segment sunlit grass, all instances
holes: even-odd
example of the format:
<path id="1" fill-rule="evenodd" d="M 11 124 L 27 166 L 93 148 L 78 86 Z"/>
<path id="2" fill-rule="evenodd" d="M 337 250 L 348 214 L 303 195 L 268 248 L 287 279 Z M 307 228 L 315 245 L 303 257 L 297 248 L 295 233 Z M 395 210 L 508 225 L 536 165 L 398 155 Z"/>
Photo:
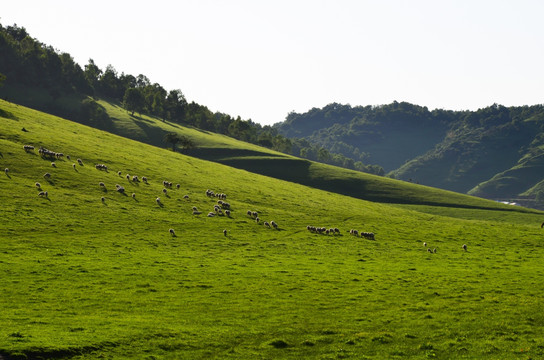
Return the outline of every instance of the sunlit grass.
<path id="1" fill-rule="evenodd" d="M 375 359 L 394 358 L 474 358 L 483 359 L 536 358 L 544 356 L 543 274 L 542 213 L 514 208 L 487 211 L 475 198 L 457 196 L 458 207 L 418 205 L 388 205 L 322 191 L 187 156 L 129 140 L 1 101 L 0 108 L 14 118 L 0 118 L 0 169 L 9 168 L 9 173 L 0 175 L 0 290 L 0 354 L 5 357 L 20 354 L 37 357 L 108 358 L 222 359 L 259 358 Z M 413 199 L 420 195 L 450 203 L 449 194 L 431 188 L 426 196 L 423 188 L 389 180 L 382 184 L 384 192 L 413 190 Z M 206 217 L 218 200 L 204 195 L 207 189 L 227 194 L 232 216 Z M 66 155 L 56 161 L 56 168 L 37 154 L 38 145 Z M 306 225 L 341 228 L 341 235 L 320 235 L 307 232 Z M 376 233 L 376 242 L 353 237 L 348 232 L 352 228 Z M 149 183 L 127 181 L 126 174 L 148 177 Z M 262 221 L 277 221 L 280 230 L 264 228 Z M 260 224 L 246 214 L 247 210 L 259 211 Z M 48 192 L 48 198 L 39 197 L 35 182 Z M 34 153 L 22 150 L 25 143 L 36 146 Z M 162 180 L 174 182 L 164 195 Z M 116 183 L 125 187 L 126 196 L 115 191 Z M 108 172 L 96 170 L 96 163 L 108 165 Z M 52 174 L 50 182 L 43 178 L 45 171 Z M 193 205 L 203 212 L 193 216 Z"/>

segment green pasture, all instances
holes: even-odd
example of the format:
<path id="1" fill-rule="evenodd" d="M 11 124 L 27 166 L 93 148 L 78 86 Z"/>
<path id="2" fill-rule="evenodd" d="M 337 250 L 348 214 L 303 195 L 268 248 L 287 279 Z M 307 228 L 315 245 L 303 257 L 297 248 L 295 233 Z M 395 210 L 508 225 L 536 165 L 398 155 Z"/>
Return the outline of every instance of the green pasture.
<path id="1" fill-rule="evenodd" d="M 7 359 L 347 359 L 536 359 L 544 357 L 544 266 L 543 213 L 383 178 L 362 175 L 366 193 L 382 194 L 383 202 L 362 200 L 332 187 L 326 191 L 249 172 L 127 139 L 0 100 L 0 358 Z M 218 201 L 205 195 L 207 189 L 226 194 L 232 216 L 206 216 Z M 331 168 L 309 163 L 310 173 L 332 181 L 342 176 Z M 305 226 L 339 227 L 339 235 L 313 234 Z M 65 155 L 60 160 L 43 159 L 38 153 L 39 145 Z M 350 229 L 375 233 L 375 241 L 349 235 Z M 216 140 L 230 145 L 233 152 L 237 149 L 227 136 Z M 267 151 L 248 145 L 237 150 L 261 152 Z M 131 181 L 133 175 L 148 177 L 148 183 Z M 174 187 L 163 194 L 163 180 L 172 182 Z M 270 154 L 253 156 L 273 161 L 280 155 Z M 261 220 L 259 224 L 245 212 L 257 211 Z M 278 230 L 263 226 L 264 220 L 278 223 Z M 217 135 L 198 132 L 211 143 Z M 97 170 L 95 164 L 106 164 L 109 171 Z M 36 146 L 34 151 L 24 152 L 24 144 Z M 116 183 L 126 188 L 124 195 L 116 191 Z M 39 191 L 48 191 L 48 197 L 38 197 Z M 192 206 L 202 213 L 194 216 Z"/>

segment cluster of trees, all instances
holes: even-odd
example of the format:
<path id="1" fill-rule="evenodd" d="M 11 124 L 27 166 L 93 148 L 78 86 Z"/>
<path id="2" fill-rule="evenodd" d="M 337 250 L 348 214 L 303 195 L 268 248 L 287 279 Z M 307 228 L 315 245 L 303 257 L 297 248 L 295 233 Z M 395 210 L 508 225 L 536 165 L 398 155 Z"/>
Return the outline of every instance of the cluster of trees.
<path id="1" fill-rule="evenodd" d="M 378 166 L 367 166 L 362 163 L 362 158 L 354 159 L 340 153 L 336 153 L 302 139 L 290 138 L 280 134 L 275 128 L 254 123 L 251 119 L 245 120 L 219 112 L 212 112 L 207 107 L 194 102 L 188 102 L 181 89 L 167 90 L 157 83 L 153 83 L 143 74 L 136 76 L 118 72 L 111 64 L 102 70 L 91 58 L 83 68 L 67 53 L 59 51 L 38 41 L 30 36 L 25 29 L 16 25 L 4 27 L 0 24 L 0 81 L 10 86 L 36 87 L 47 90 L 54 102 L 42 109 L 98 128 L 109 129 L 112 123 L 106 111 L 93 99 L 102 98 L 119 103 L 131 114 L 146 114 L 169 121 L 227 135 L 244 141 L 253 143 L 285 153 L 313 160 L 376 174 L 383 174 L 383 170 Z M 67 94 L 76 94 L 83 96 L 78 110 L 71 110 L 55 106 L 55 100 Z M 35 106 L 39 108 L 38 104 L 28 104 Z"/>

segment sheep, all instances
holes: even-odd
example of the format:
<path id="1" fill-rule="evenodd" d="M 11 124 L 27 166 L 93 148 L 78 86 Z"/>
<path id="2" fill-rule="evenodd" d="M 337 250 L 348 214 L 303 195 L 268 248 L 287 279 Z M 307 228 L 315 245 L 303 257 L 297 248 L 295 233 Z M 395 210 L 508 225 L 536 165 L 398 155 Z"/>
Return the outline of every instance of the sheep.
<path id="1" fill-rule="evenodd" d="M 38 196 L 43 197 L 48 197 L 48 192 L 46 191 L 42 191 L 38 193 Z"/>
<path id="2" fill-rule="evenodd" d="M 463 244 L 462 247 L 463 250 L 466 251 L 467 251 L 467 245 L 465 244 Z"/>
<path id="3" fill-rule="evenodd" d="M 5 168 L 4 171 L 7 176 L 9 172 L 9 168 Z"/>
<path id="4" fill-rule="evenodd" d="M 125 192 L 125 188 L 122 186 L 118 184 L 116 184 L 116 191 L 120 192 L 118 193 L 123 193 Z"/>
<path id="5" fill-rule="evenodd" d="M 216 214 L 214 212 L 210 212 L 206 215 L 209 217 L 214 217 Z"/>
<path id="6" fill-rule="evenodd" d="M 52 162 L 51 165 L 52 167 L 56 167 L 56 163 L 54 162 Z"/>
<path id="7" fill-rule="evenodd" d="M 145 183 L 149 182 L 148 181 L 147 177 L 143 176 L 142 179 L 143 182 Z"/>
<path id="8" fill-rule="evenodd" d="M 72 166 L 74 170 L 78 170 L 76 168 L 76 164 L 74 163 L 73 162 Z"/>
<path id="9" fill-rule="evenodd" d="M 193 206 L 192 209 L 194 211 L 198 211 L 197 207 L 195 206 Z"/>
<path id="10" fill-rule="evenodd" d="M 97 164 L 96 163 L 95 168 L 99 170 L 103 170 L 107 172 L 107 170 L 108 170 L 106 165 L 102 164 Z"/>
<path id="11" fill-rule="evenodd" d="M 271 221 L 270 224 L 270 225 L 276 229 L 278 229 L 278 226 L 276 222 L 275 221 Z"/>
<path id="12" fill-rule="evenodd" d="M 256 217 L 255 220 L 257 224 L 258 224 L 260 220 L 259 217 Z"/>
<path id="13" fill-rule="evenodd" d="M 83 164 L 82 160 L 78 158 L 77 161 L 80 166 L 83 166 Z"/>
<path id="14" fill-rule="evenodd" d="M 433 250 L 433 253 L 437 253 L 437 249 L 435 247 Z"/>
<path id="15" fill-rule="evenodd" d="M 195 210 L 197 211 L 193 210 L 192 214 L 195 215 L 200 215 L 201 213 L 202 212 Z"/>
<path id="16" fill-rule="evenodd" d="M 122 172 L 120 171 L 117 172 L 118 176 L 121 176 Z"/>
<path id="17" fill-rule="evenodd" d="M 50 173 L 46 173 L 42 176 L 46 179 L 48 179 L 52 176 L 51 175 Z"/>
<path id="18" fill-rule="evenodd" d="M 427 243 L 425 242 L 423 242 L 423 246 L 426 247 L 427 247 Z"/>
<path id="19" fill-rule="evenodd" d="M 225 228 L 223 231 L 224 236 L 227 236 L 227 231 Z"/>
<path id="20" fill-rule="evenodd" d="M 99 182 L 99 186 L 105 188 L 105 184 L 103 182 Z"/>
<path id="21" fill-rule="evenodd" d="M 130 180 L 130 175 L 128 174 L 126 174 L 126 179 L 129 180 Z"/>
<path id="22" fill-rule="evenodd" d="M 179 189 L 180 189 L 181 184 L 180 186 L 179 182 L 177 185 L 176 183 L 176 188 Z"/>
<path id="23" fill-rule="evenodd" d="M 40 189 L 41 188 L 41 184 L 38 182 L 36 182 L 35 185 L 37 189 Z"/>
<path id="24" fill-rule="evenodd" d="M 226 211 L 225 209 L 225 213 L 227 217 L 230 217 L 231 214 L 230 210 L 227 209 Z"/>
<path id="25" fill-rule="evenodd" d="M 189 197 L 188 195 L 185 195 L 184 194 L 183 199 L 187 199 L 188 201 Z"/>
<path id="26" fill-rule="evenodd" d="M 23 147 L 26 152 L 32 151 L 34 150 L 34 146 L 30 145 L 24 145 Z"/>
<path id="27" fill-rule="evenodd" d="M 269 223 L 265 221 L 263 224 L 265 226 L 269 228 L 270 228 L 270 224 Z"/>
<path id="28" fill-rule="evenodd" d="M 70 155 L 66 155 L 67 160 L 71 160 L 71 159 Z"/>
<path id="29" fill-rule="evenodd" d="M 106 199 L 104 198 L 106 197 L 101 197 L 101 202 L 104 203 Z"/>
<path id="30" fill-rule="evenodd" d="M 173 237 L 177 237 L 176 236 L 174 229 L 170 228 L 169 231 L 169 232 Z"/>
<path id="31" fill-rule="evenodd" d="M 136 194 L 135 193 L 131 193 L 133 194 L 131 195 L 134 200 L 136 198 Z"/>
<path id="32" fill-rule="evenodd" d="M 163 188 L 162 191 L 166 196 L 167 193 L 167 189 L 165 188 Z"/>
<path id="33" fill-rule="evenodd" d="M 255 211 L 253 211 L 252 214 L 253 217 L 256 218 L 258 217 L 258 213 Z"/>
<path id="34" fill-rule="evenodd" d="M 137 175 L 133 175 L 135 176 L 132 176 L 132 181 L 135 182 L 140 182 L 139 177 Z"/>
<path id="35" fill-rule="evenodd" d="M 374 233 L 370 232 L 361 232 L 360 235 L 366 239 L 371 240 L 375 240 L 375 236 Z"/>
<path id="36" fill-rule="evenodd" d="M 63 157 L 65 155 L 62 153 L 56 153 L 55 156 L 58 160 L 59 159 Z"/>
<path id="37" fill-rule="evenodd" d="M 160 197 L 157 197 L 156 199 L 156 203 L 159 205 L 161 205 L 161 201 Z"/>

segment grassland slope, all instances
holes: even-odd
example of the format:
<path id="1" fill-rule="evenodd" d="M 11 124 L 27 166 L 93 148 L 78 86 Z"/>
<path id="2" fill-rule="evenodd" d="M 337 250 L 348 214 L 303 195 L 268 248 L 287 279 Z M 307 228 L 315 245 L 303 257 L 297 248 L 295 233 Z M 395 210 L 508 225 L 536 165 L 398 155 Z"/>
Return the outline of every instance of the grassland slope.
<path id="1" fill-rule="evenodd" d="M 216 359 L 297 358 L 419 359 L 427 357 L 497 359 L 544 356 L 544 317 L 541 311 L 544 278 L 541 261 L 544 251 L 540 226 L 543 213 L 374 203 L 271 178 L 150 146 L 19 106 L 1 102 L 0 164 L 4 172 L 0 178 L 0 284 L 0 356 L 6 359 L 33 358 Z M 205 196 L 206 189 L 227 194 L 231 215 L 207 217 L 218 198 Z M 307 231 L 306 226 L 338 227 L 341 233 L 329 235 Z M 43 158 L 37 151 L 38 145 L 65 154 L 58 159 Z M 375 233 L 375 241 L 349 235 L 349 229 Z M 260 222 L 245 213 L 249 210 L 259 212 Z M 149 178 L 147 183 L 132 180 L 134 175 Z M 279 229 L 262 226 L 274 219 Z M 95 164 L 107 164 L 108 171 L 95 168 Z M 165 179 L 174 184 L 163 193 Z M 37 149 L 25 151 L 22 145 L 34 145 Z M 115 184 L 126 188 L 121 194 Z"/>

